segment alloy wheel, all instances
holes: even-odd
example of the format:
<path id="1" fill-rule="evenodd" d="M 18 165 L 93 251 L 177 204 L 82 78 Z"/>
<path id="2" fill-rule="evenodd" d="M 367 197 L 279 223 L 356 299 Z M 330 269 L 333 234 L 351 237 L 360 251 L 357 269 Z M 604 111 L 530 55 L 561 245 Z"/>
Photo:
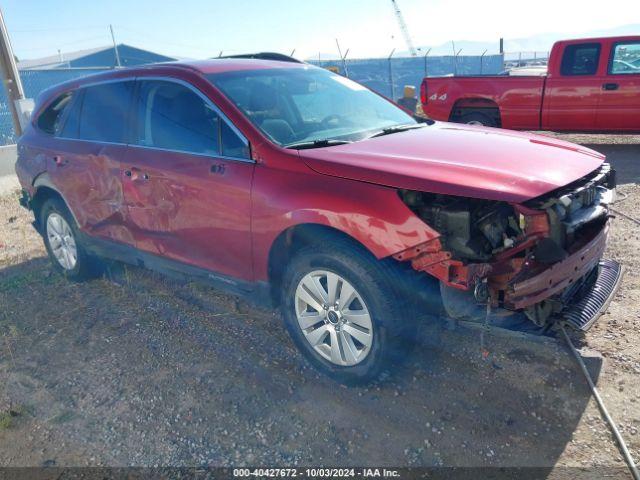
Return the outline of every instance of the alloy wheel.
<path id="1" fill-rule="evenodd" d="M 306 339 L 316 352 L 328 361 L 341 366 L 353 366 L 363 361 L 370 351 L 373 343 L 373 327 L 369 311 L 362 297 L 352 284 L 336 273 L 324 270 L 316 270 L 305 275 L 298 284 L 295 295 L 295 306 L 298 323 Z"/>
<path id="2" fill-rule="evenodd" d="M 76 265 L 78 256 L 76 242 L 71 228 L 65 219 L 57 213 L 53 212 L 47 217 L 46 228 L 46 232 L 49 244 L 52 251 L 53 255 L 63 269 L 68 270 L 73 270 Z"/>

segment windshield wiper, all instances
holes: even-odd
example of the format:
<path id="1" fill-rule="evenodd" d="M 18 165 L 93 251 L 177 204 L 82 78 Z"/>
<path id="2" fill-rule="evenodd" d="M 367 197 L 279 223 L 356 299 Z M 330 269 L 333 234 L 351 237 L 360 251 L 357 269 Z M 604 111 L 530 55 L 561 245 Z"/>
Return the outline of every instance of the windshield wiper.
<path id="1" fill-rule="evenodd" d="M 329 139 L 319 139 L 321 140 L 306 141 L 298 142 L 284 145 L 285 148 L 294 149 L 305 149 L 320 148 L 324 147 L 340 145 L 352 143 L 353 142 L 345 140 Z"/>
<path id="2" fill-rule="evenodd" d="M 373 138 L 382 136 L 401 132 L 409 130 L 418 128 L 422 128 L 426 126 L 424 123 L 420 123 L 416 124 L 399 125 L 385 128 L 371 135 L 366 138 Z"/>

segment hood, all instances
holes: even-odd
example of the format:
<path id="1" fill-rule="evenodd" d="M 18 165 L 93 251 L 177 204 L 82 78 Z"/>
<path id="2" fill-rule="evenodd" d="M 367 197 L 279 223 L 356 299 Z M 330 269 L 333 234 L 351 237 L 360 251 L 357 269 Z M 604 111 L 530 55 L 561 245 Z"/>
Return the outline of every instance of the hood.
<path id="1" fill-rule="evenodd" d="M 318 173 L 398 188 L 450 195 L 511 202 L 523 202 L 568 184 L 595 170 L 605 159 L 604 155 L 584 147 L 545 136 L 488 128 L 441 122 L 429 126 L 348 144 L 317 149 L 301 150 L 299 154 L 308 166 Z"/>

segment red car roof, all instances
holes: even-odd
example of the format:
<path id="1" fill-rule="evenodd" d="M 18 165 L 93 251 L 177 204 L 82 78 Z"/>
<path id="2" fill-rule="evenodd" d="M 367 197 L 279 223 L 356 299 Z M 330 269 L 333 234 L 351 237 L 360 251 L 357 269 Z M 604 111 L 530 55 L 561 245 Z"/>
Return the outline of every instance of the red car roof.
<path id="1" fill-rule="evenodd" d="M 219 73 L 229 71 L 253 70 L 260 69 L 287 68 L 308 68 L 310 65 L 302 63 L 272 60 L 233 58 L 222 58 L 218 59 L 187 61 L 169 62 L 151 65 L 143 68 L 153 68 L 156 66 L 171 66 L 195 70 L 203 74 Z"/>
<path id="2" fill-rule="evenodd" d="M 222 58 L 216 59 L 168 62 L 158 63 L 134 67 L 120 68 L 110 70 L 69 80 L 52 86 L 40 93 L 35 114 L 47 101 L 60 92 L 92 83 L 113 79 L 133 77 L 137 75 L 157 71 L 163 73 L 170 71 L 189 71 L 201 74 L 209 74 L 235 71 L 282 68 L 313 68 L 310 64 L 285 61 L 239 58 Z"/>

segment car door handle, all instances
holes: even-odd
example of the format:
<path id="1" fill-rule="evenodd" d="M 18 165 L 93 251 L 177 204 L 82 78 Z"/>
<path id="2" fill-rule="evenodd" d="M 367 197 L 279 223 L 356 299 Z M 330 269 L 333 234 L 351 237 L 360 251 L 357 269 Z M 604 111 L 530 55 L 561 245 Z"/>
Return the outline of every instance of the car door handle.
<path id="1" fill-rule="evenodd" d="M 132 180 L 143 180 L 145 181 L 149 179 L 149 175 L 145 172 L 141 172 L 138 168 L 132 167 L 134 168 L 124 170 L 123 174 L 124 172 L 125 177 L 129 178 Z"/>
<path id="2" fill-rule="evenodd" d="M 617 90 L 619 87 L 620 86 L 616 83 L 606 83 L 602 85 L 602 89 L 611 91 L 612 90 Z"/>
<path id="3" fill-rule="evenodd" d="M 56 166 L 61 167 L 67 164 L 68 162 L 69 161 L 63 158 L 63 157 L 59 155 L 55 155 L 53 158 L 53 160 L 56 165 Z"/>
<path id="4" fill-rule="evenodd" d="M 221 163 L 222 164 L 215 164 L 211 165 L 210 170 L 210 172 L 215 174 L 224 175 L 226 169 L 225 165 Z"/>

